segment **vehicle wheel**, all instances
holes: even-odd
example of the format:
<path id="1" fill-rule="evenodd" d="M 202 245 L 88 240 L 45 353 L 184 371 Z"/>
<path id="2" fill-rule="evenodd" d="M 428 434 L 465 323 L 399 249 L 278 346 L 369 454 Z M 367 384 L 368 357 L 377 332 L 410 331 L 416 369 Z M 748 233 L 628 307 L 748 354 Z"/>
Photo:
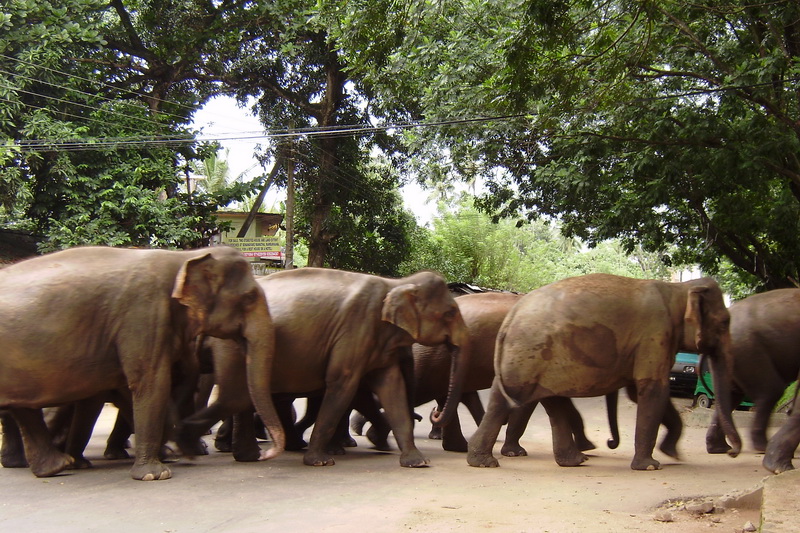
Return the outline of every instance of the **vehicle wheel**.
<path id="1" fill-rule="evenodd" d="M 704 408 L 711 408 L 713 401 L 705 394 L 699 394 L 696 398 L 696 405 L 697 405 Z"/>

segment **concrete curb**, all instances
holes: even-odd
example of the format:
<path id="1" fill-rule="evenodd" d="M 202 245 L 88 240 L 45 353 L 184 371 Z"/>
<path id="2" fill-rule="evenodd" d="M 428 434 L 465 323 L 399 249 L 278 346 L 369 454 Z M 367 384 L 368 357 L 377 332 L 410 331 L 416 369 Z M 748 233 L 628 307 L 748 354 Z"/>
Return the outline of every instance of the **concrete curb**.
<path id="1" fill-rule="evenodd" d="M 761 533 L 794 533 L 798 531 L 798 523 L 800 519 L 800 470 L 794 470 L 766 478 L 764 482 L 761 506 L 761 524 L 760 529 Z"/>

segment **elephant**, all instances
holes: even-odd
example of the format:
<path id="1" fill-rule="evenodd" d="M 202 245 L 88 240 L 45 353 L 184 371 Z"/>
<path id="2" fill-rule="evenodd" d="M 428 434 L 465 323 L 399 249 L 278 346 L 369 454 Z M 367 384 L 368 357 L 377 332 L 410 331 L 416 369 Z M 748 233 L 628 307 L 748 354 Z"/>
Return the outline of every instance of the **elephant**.
<path id="1" fill-rule="evenodd" d="M 787 386 L 795 379 L 800 371 L 800 289 L 779 289 L 753 295 L 733 303 L 729 309 L 731 317 L 730 330 L 732 364 L 730 368 L 730 375 L 723 377 L 727 389 L 733 391 L 734 395 L 730 402 L 732 406 L 738 405 L 744 395 L 748 396 L 755 405 L 750 435 L 754 449 L 762 453 L 767 447 L 767 429 L 772 411 Z M 729 447 L 719 425 L 719 408 L 714 414 L 706 436 L 706 448 L 709 453 L 725 453 Z M 714 389 L 720 388 L 717 374 L 713 374 Z M 717 390 L 715 396 L 719 399 L 723 395 Z"/>
<path id="2" fill-rule="evenodd" d="M 564 408 L 570 397 L 588 397 L 608 394 L 628 385 L 635 387 L 638 402 L 632 470 L 660 469 L 660 463 L 652 457 L 659 423 L 679 416 L 669 399 L 669 372 L 679 348 L 709 355 L 713 359 L 715 376 L 727 373 L 730 363 L 729 316 L 719 286 L 712 278 L 704 278 L 681 283 L 636 279 L 607 274 L 596 273 L 561 280 L 529 292 L 508 313 L 498 333 L 494 361 L 495 373 L 486 414 L 468 444 L 467 463 L 472 466 L 497 467 L 498 463 L 492 452 L 499 430 L 512 408 L 540 401 L 544 406 L 551 421 L 555 461 L 561 466 L 577 466 L 588 458 L 578 450 L 572 437 Z M 720 395 L 725 396 L 718 405 L 722 427 L 733 446 L 729 453 L 734 456 L 741 450 L 741 440 L 732 420 L 729 393 L 723 385 Z M 677 458 L 677 450 L 663 449 Z"/>
<path id="3" fill-rule="evenodd" d="M 795 389 L 794 396 L 792 402 L 791 412 L 787 420 L 783 425 L 768 442 L 762 464 L 768 471 L 777 474 L 794 469 L 792 459 L 795 451 L 800 445 L 800 411 L 797 404 L 798 389 L 800 391 L 800 372 L 797 377 L 798 385 Z"/>
<path id="4" fill-rule="evenodd" d="M 457 296 L 455 300 L 467 327 L 471 350 L 469 364 L 465 372 L 461 400 L 469 409 L 476 423 L 480 423 L 485 412 L 476 391 L 490 388 L 494 375 L 493 365 L 496 335 L 507 313 L 522 298 L 521 294 L 498 292 L 486 292 Z M 413 358 L 413 404 L 417 406 L 436 400 L 440 409 L 448 395 L 450 357 L 446 346 L 429 346 L 414 344 L 412 348 Z M 511 414 L 502 453 L 507 456 L 527 455 L 526 451 L 518 442 L 536 405 L 532 404 L 521 410 Z M 458 415 L 456 412 L 451 423 L 441 428 L 442 448 L 447 451 L 467 452 L 467 442 L 463 435 Z M 568 406 L 571 428 L 581 450 L 593 449 L 594 445 L 585 437 L 581 415 L 570 401 Z M 373 442 L 385 440 L 386 428 L 376 428 L 375 421 L 367 435 Z M 433 428 L 434 437 L 438 428 Z"/>
<path id="5" fill-rule="evenodd" d="M 323 400 L 303 460 L 305 465 L 324 466 L 336 464 L 326 448 L 362 381 L 380 398 L 400 449 L 400 465 L 407 467 L 425 466 L 429 462 L 414 445 L 411 417 L 400 360 L 409 357 L 412 343 L 447 344 L 452 348 L 452 368 L 450 376 L 450 396 L 438 423 L 446 424 L 453 414 L 470 356 L 469 339 L 464 321 L 444 279 L 436 273 L 425 270 L 400 279 L 394 279 L 333 269 L 308 267 L 280 272 L 259 278 L 275 326 L 276 352 L 272 375 L 272 393 L 301 396 L 323 393 Z M 247 408 L 247 399 L 241 395 L 241 358 L 238 344 L 212 338 L 215 371 L 226 368 L 225 376 L 240 376 L 218 383 L 218 396 L 216 402 L 182 422 L 181 434 L 193 440 L 228 413 L 241 412 Z M 246 460 L 256 443 L 248 433 L 237 440 L 236 430 L 251 431 L 252 421 L 239 424 L 234 421 L 234 449 L 240 443 L 238 460 Z M 230 369 L 239 366 L 239 372 Z"/>
<path id="6" fill-rule="evenodd" d="M 282 452 L 285 438 L 272 402 L 270 377 L 274 350 L 274 332 L 261 287 L 256 283 L 247 260 L 234 248 L 218 247 L 185 251 L 99 247 L 78 247 L 19 262 L 0 271 L 0 337 L 3 347 L 0 357 L 0 409 L 8 410 L 20 428 L 27 460 L 34 475 L 40 477 L 53 476 L 71 465 L 75 459 L 55 447 L 43 419 L 42 407 L 89 401 L 101 392 L 124 389 L 130 391 L 136 442 L 131 477 L 138 480 L 161 480 L 171 478 L 171 470 L 159 460 L 171 391 L 174 364 L 189 370 L 197 367 L 194 339 L 201 335 L 231 339 L 245 348 L 247 361 L 246 382 L 254 404 L 273 437 L 274 447 L 263 455 L 266 460 Z"/>

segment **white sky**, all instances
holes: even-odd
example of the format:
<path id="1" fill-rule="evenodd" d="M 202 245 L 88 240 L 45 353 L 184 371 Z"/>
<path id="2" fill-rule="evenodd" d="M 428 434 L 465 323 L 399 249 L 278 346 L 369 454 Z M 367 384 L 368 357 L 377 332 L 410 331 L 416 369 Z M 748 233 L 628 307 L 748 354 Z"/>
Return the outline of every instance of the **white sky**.
<path id="1" fill-rule="evenodd" d="M 247 138 L 242 140 L 241 137 L 256 137 L 264 131 L 256 117 L 251 114 L 249 109 L 240 108 L 234 99 L 229 97 L 218 97 L 208 102 L 204 107 L 196 112 L 194 118 L 194 128 L 202 130 L 201 136 L 205 139 L 218 138 L 223 148 L 219 157 L 225 157 L 225 149 L 229 150 L 226 160 L 228 161 L 231 179 L 241 175 L 246 179 L 251 179 L 269 170 L 262 169 L 253 155 L 258 145 L 266 143 L 266 139 Z M 426 202 L 429 194 L 416 184 L 403 186 L 402 191 L 405 204 L 416 216 L 419 224 L 425 225 L 431 221 L 436 212 L 435 202 Z M 272 189 L 265 200 L 265 204 L 268 210 L 273 206 L 277 209 L 278 203 L 285 200 L 285 190 Z M 238 139 L 224 139 L 238 136 Z"/>

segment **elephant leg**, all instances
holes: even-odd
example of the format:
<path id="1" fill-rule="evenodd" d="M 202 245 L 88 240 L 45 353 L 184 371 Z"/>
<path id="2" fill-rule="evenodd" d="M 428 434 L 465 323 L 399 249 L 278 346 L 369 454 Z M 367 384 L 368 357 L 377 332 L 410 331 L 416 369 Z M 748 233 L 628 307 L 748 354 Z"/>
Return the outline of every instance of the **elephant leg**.
<path id="1" fill-rule="evenodd" d="M 661 468 L 660 463 L 652 457 L 656 442 L 659 425 L 664 417 L 669 399 L 668 383 L 649 380 L 642 380 L 637 382 L 637 391 L 638 402 L 634 444 L 635 453 L 630 467 L 635 470 L 657 470 Z"/>
<path id="2" fill-rule="evenodd" d="M 214 441 L 216 449 L 220 452 L 232 452 L 233 425 L 234 423 L 233 416 L 225 418 L 220 426 L 217 430 Z"/>
<path id="3" fill-rule="evenodd" d="M 361 413 L 356 411 L 352 415 L 350 421 L 350 430 L 355 434 L 359 436 L 363 435 L 363 429 L 368 419 Z"/>
<path id="4" fill-rule="evenodd" d="M 135 460 L 130 472 L 133 479 L 146 481 L 163 480 L 171 478 L 171 470 L 160 459 L 160 454 L 164 439 L 164 433 L 167 416 L 167 410 L 170 400 L 170 370 L 163 368 L 154 368 L 148 376 L 136 381 L 138 387 L 133 390 L 133 412 L 135 440 Z"/>
<path id="5" fill-rule="evenodd" d="M 677 444 L 683 431 L 683 424 L 680 415 L 672 402 L 668 399 L 663 418 L 662 423 L 668 431 L 659 445 L 659 449 L 665 454 L 675 459 L 680 460 L 680 455 L 677 449 Z"/>
<path id="6" fill-rule="evenodd" d="M 376 394 L 384 410 L 386 418 L 392 430 L 401 452 L 400 459 L 401 466 L 408 467 L 419 467 L 427 465 L 429 462 L 415 446 L 413 434 L 413 423 L 406 390 L 406 385 L 399 365 L 393 365 L 372 372 L 369 377 L 369 383 Z"/>
<path id="7" fill-rule="evenodd" d="M 794 469 L 792 459 L 795 451 L 800 445 L 800 410 L 795 410 L 789 417 L 782 427 L 770 440 L 767 445 L 766 450 L 762 464 L 769 471 L 776 474 Z"/>
<path id="8" fill-rule="evenodd" d="M 577 446 L 580 451 L 585 451 L 595 449 L 596 447 L 585 435 L 584 423 L 582 417 L 570 398 L 567 405 L 565 402 L 565 408 L 573 437 Z"/>
<path id="9" fill-rule="evenodd" d="M 382 451 L 390 451 L 392 448 L 388 441 L 388 435 L 392 431 L 385 417 L 381 412 L 379 403 L 370 389 L 361 385 L 353 403 L 353 408 L 358 411 L 365 421 L 369 421 L 371 426 L 366 435 L 368 439 L 373 445 L 374 449 Z"/>
<path id="10" fill-rule="evenodd" d="M 445 451 L 449 451 L 463 453 L 467 452 L 468 446 L 466 439 L 464 438 L 458 413 L 455 413 L 450 423 L 442 429 L 442 446 Z"/>
<path id="11" fill-rule="evenodd" d="M 106 447 L 104 454 L 104 459 L 113 460 L 127 459 L 131 457 L 127 451 L 129 439 L 132 433 L 132 424 L 128 417 L 124 415 L 121 409 L 120 409 L 115 420 L 115 423 L 107 440 Z"/>
<path id="12" fill-rule="evenodd" d="M 296 412 L 294 408 L 294 403 L 295 397 L 291 395 L 274 395 L 273 401 L 279 419 L 286 433 L 286 442 L 285 449 L 289 451 L 299 451 L 306 448 L 308 444 L 303 438 L 302 432 L 296 430 Z M 314 404 L 321 404 L 321 402 L 317 402 L 317 397 L 309 397 L 307 400 L 307 413 L 311 410 L 318 411 Z M 315 417 L 319 416 L 314 414 Z"/>
<path id="13" fill-rule="evenodd" d="M 327 452 L 327 448 L 334 435 L 338 424 L 350 405 L 358 387 L 359 377 L 353 374 L 343 378 L 330 380 L 327 385 L 316 421 L 313 427 L 307 450 L 304 455 L 303 461 L 306 466 L 333 466 L 335 462 L 332 455 Z"/>
<path id="14" fill-rule="evenodd" d="M 305 431 L 313 425 L 317 419 L 322 402 L 322 395 L 317 395 L 315 396 L 311 396 L 307 398 L 307 403 L 306 410 L 302 418 L 294 424 L 295 429 L 301 438 Z"/>
<path id="15" fill-rule="evenodd" d="M 38 477 L 49 477 L 57 474 L 70 466 L 75 460 L 69 455 L 60 451 L 53 445 L 51 435 L 46 426 L 41 409 L 21 408 L 11 408 L 10 410 L 19 428 L 23 440 L 26 458 L 34 475 Z"/>
<path id="16" fill-rule="evenodd" d="M 265 458 L 265 452 L 262 451 L 257 441 L 254 421 L 255 411 L 254 407 L 250 407 L 233 415 L 231 436 L 231 451 L 234 458 L 237 462 L 251 462 L 260 460 Z"/>
<path id="17" fill-rule="evenodd" d="M 539 402 L 532 402 L 527 404 L 511 409 L 508 418 L 505 441 L 501 449 L 501 454 L 508 457 L 527 456 L 527 451 L 523 448 L 519 442 L 527 427 L 528 422 L 538 403 Z"/>
<path id="18" fill-rule="evenodd" d="M 563 397 L 550 397 L 542 400 L 541 402 L 547 412 L 551 424 L 554 455 L 556 463 L 560 466 L 578 466 L 589 458 L 580 451 L 573 437 L 570 418 L 572 415 L 571 410 L 574 406 L 569 398 Z"/>
<path id="19" fill-rule="evenodd" d="M 351 436 L 349 432 L 348 423 L 351 410 L 348 409 L 342 417 L 337 425 L 333 436 L 327 447 L 328 453 L 332 455 L 345 455 L 345 448 L 350 447 L 357 447 L 357 444 Z"/>
<path id="20" fill-rule="evenodd" d="M 468 392 L 462 393 L 461 399 L 461 403 L 466 406 L 476 424 L 479 425 L 482 419 L 485 414 L 485 410 L 479 396 L 478 391 L 472 391 Z"/>
<path id="21" fill-rule="evenodd" d="M 0 411 L 0 426 L 2 429 L 2 445 L 0 448 L 0 464 L 5 468 L 24 468 L 29 466 L 25 456 L 24 446 L 22 436 L 18 425 L 9 411 Z"/>
<path id="22" fill-rule="evenodd" d="M 71 468 L 80 469 L 90 468 L 92 465 L 84 456 L 85 449 L 91 437 L 96 422 L 104 406 L 105 402 L 106 394 L 105 393 L 76 402 L 65 448 L 65 452 L 74 458 L 74 462 Z"/>
<path id="23" fill-rule="evenodd" d="M 502 426 L 508 420 L 510 408 L 507 400 L 500 390 L 499 379 L 495 376 L 490 392 L 489 401 L 486 412 L 477 430 L 468 442 L 467 462 L 470 466 L 479 467 L 495 467 L 499 466 L 497 459 L 493 456 L 492 451 Z"/>
<path id="24" fill-rule="evenodd" d="M 767 447 L 767 429 L 773 409 L 779 400 L 785 388 L 782 382 L 777 389 L 770 389 L 768 393 L 758 398 L 752 398 L 755 405 L 753 420 L 750 430 L 751 441 L 756 452 L 764 452 Z"/>

